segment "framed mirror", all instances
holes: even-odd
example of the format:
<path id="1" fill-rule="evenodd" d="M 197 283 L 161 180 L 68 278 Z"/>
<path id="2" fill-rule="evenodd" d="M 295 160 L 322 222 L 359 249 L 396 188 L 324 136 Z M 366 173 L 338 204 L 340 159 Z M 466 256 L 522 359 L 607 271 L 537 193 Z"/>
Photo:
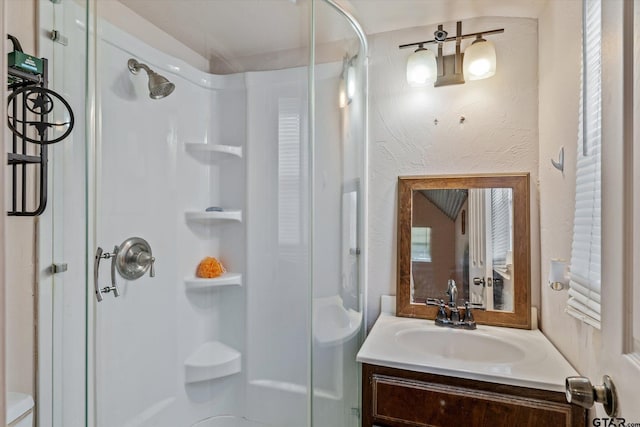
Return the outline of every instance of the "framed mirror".
<path id="1" fill-rule="evenodd" d="M 451 300 L 447 292 L 449 281 L 453 280 L 457 289 L 456 305 L 463 306 L 466 301 L 471 302 L 476 323 L 529 329 L 531 325 L 530 260 L 530 229 L 529 174 L 490 174 L 486 175 L 442 176 L 417 176 L 399 177 L 398 192 L 397 311 L 397 316 L 435 319 L 438 307 L 426 304 L 443 300 L 447 303 Z"/>

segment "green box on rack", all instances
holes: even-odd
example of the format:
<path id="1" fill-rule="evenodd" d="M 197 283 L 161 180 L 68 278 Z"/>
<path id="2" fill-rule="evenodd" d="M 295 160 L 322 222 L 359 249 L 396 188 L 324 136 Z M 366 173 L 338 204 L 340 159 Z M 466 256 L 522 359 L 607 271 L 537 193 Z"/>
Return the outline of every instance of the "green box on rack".
<path id="1" fill-rule="evenodd" d="M 39 58 L 18 51 L 14 51 L 8 54 L 8 66 L 16 69 L 36 75 L 41 75 L 43 72 L 43 60 Z"/>

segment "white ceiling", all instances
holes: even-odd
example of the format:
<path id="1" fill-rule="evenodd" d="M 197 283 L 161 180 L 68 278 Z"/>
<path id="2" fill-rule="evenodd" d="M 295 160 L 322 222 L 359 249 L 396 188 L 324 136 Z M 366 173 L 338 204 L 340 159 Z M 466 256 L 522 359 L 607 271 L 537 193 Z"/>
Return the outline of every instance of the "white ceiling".
<path id="1" fill-rule="evenodd" d="M 290 51 L 308 46 L 309 28 L 308 29 L 310 0 L 118 0 L 129 8 L 209 60 L 220 60 L 231 65 L 235 59 L 282 51 Z M 368 35 L 406 28 L 454 21 L 483 16 L 538 17 L 547 0 L 336 0 L 354 13 Z M 327 6 L 318 2 L 316 32 L 319 44 L 350 37 L 351 31 L 346 22 Z M 576 0 L 550 0 L 555 1 L 580 1 Z"/>
<path id="2" fill-rule="evenodd" d="M 537 18 L 548 1 L 581 1 L 579 0 L 349 0 L 355 14 L 368 34 L 372 34 L 414 27 L 468 19 L 476 17 L 491 16 L 533 18 Z"/>

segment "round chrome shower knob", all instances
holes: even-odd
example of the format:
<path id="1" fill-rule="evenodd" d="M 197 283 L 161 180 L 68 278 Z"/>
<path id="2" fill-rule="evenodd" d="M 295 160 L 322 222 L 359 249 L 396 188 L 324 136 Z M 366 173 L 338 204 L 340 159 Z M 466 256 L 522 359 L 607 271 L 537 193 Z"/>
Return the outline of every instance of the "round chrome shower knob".
<path id="1" fill-rule="evenodd" d="M 118 248 L 115 262 L 117 270 L 122 277 L 128 280 L 136 280 L 145 274 L 147 270 L 151 269 L 150 274 L 152 278 L 155 274 L 153 266 L 155 259 L 152 255 L 151 247 L 147 241 L 138 237 L 133 237 L 124 241 Z"/>

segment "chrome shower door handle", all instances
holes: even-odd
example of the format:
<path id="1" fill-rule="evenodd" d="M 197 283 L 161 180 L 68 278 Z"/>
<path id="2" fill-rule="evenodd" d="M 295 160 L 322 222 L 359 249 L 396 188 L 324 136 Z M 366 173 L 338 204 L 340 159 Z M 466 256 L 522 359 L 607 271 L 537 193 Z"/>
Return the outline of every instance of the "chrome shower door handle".
<path id="1" fill-rule="evenodd" d="M 94 285 L 96 297 L 98 302 L 101 302 L 103 299 L 102 292 L 99 286 L 99 269 L 100 261 L 103 255 L 103 251 L 101 247 L 98 247 L 96 251 L 94 262 Z"/>
<path id="2" fill-rule="evenodd" d="M 120 295 L 116 280 L 116 258 L 115 254 L 117 254 L 118 250 L 118 246 L 116 246 L 115 245 L 113 253 L 115 255 L 111 257 L 111 286 L 110 290 L 112 290 L 114 294 L 114 297 L 119 297 Z"/>
<path id="3" fill-rule="evenodd" d="M 103 253 L 103 249 L 100 247 L 97 248 L 94 261 L 94 285 L 96 297 L 98 302 L 100 302 L 104 299 L 103 294 L 106 293 L 113 292 L 116 298 L 120 295 L 117 285 L 115 273 L 116 269 L 115 260 L 118 249 L 117 245 L 114 249 L 114 253 Z M 112 260 L 111 267 L 111 286 L 107 286 L 103 288 L 100 288 L 99 283 L 99 273 L 100 261 L 103 259 L 111 259 Z"/>
<path id="4" fill-rule="evenodd" d="M 120 292 L 117 285 L 116 275 L 116 271 L 127 280 L 135 280 L 141 277 L 148 269 L 150 277 L 155 277 L 155 257 L 153 257 L 150 245 L 143 239 L 138 237 L 134 237 L 126 240 L 119 246 L 114 247 L 113 253 L 104 253 L 101 247 L 97 248 L 94 261 L 94 285 L 96 297 L 98 302 L 102 302 L 104 293 L 113 292 L 114 297 L 120 297 Z M 100 261 L 103 259 L 111 259 L 111 285 L 103 288 L 99 287 L 99 273 Z"/>

